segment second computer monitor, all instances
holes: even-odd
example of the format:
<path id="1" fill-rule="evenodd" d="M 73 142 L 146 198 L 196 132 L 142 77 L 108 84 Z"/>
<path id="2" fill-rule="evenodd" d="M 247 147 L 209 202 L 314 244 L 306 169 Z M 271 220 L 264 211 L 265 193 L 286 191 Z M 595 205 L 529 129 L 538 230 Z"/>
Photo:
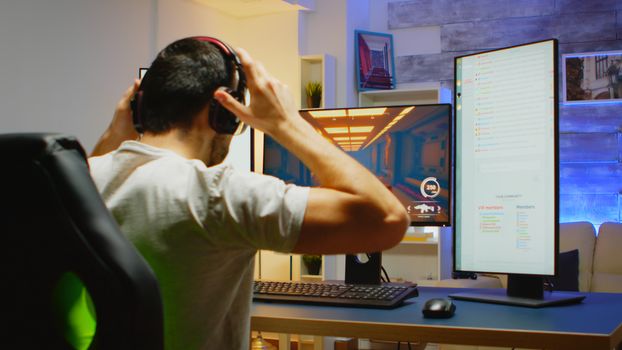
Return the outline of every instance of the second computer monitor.
<path id="1" fill-rule="evenodd" d="M 450 224 L 451 122 L 451 104 L 434 104 L 428 105 L 386 106 L 380 107 L 301 110 L 300 115 L 328 140 L 351 156 L 377 176 L 398 198 L 410 214 L 412 226 L 444 226 Z M 263 173 L 278 177 L 286 182 L 304 186 L 318 185 L 315 181 L 311 172 L 302 162 L 267 135 L 264 140 L 264 152 Z"/>
<path id="2" fill-rule="evenodd" d="M 507 293 L 471 291 L 453 294 L 453 298 L 536 307 L 581 301 L 583 296 L 543 292 L 543 278 L 555 276 L 558 247 L 558 88 L 557 79 L 558 45 L 556 39 L 538 42 L 462 56 L 455 59 L 456 139 L 455 181 L 454 268 L 458 271 L 508 273 Z"/>
<path id="3" fill-rule="evenodd" d="M 456 59 L 456 177 L 455 270 L 552 276 L 555 272 L 557 217 L 557 108 L 556 41 L 551 40 L 460 57 Z"/>

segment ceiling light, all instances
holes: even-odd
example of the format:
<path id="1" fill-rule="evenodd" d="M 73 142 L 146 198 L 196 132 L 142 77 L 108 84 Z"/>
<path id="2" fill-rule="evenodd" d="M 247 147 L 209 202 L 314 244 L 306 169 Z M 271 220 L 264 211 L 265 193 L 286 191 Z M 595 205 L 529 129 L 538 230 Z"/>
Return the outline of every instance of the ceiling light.
<path id="1" fill-rule="evenodd" d="M 408 114 L 410 112 L 414 109 L 415 109 L 415 106 L 411 106 L 406 108 L 399 114 L 403 115 Z"/>
<path id="2" fill-rule="evenodd" d="M 350 140 L 350 137 L 346 136 L 341 136 L 337 137 L 333 137 L 333 138 L 335 141 L 339 141 Z"/>
<path id="3" fill-rule="evenodd" d="M 348 128 L 346 127 L 329 127 L 325 128 L 325 131 L 330 134 L 347 133 L 348 133 Z"/>
<path id="4" fill-rule="evenodd" d="M 346 110 L 344 109 L 341 109 L 337 110 L 324 110 L 308 111 L 309 114 L 315 118 L 330 118 L 345 117 L 346 115 Z"/>
<path id="5" fill-rule="evenodd" d="M 368 133 L 372 131 L 374 127 L 375 126 L 351 126 L 350 128 L 350 132 L 353 133 Z"/>
<path id="6" fill-rule="evenodd" d="M 383 115 L 386 111 L 386 107 L 383 107 L 379 108 L 360 108 L 348 110 L 348 116 L 352 117 L 361 116 L 376 116 Z"/>
<path id="7" fill-rule="evenodd" d="M 363 140 L 367 139 L 367 136 L 351 136 L 350 139 L 351 140 L 353 141 L 358 140 Z"/>

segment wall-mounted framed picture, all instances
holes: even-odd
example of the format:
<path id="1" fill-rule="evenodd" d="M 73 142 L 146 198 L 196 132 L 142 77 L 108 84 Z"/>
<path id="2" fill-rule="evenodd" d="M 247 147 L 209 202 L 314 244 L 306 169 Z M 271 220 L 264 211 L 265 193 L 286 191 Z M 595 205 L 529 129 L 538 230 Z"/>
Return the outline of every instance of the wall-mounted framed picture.
<path id="1" fill-rule="evenodd" d="M 584 103 L 618 102 L 622 103 L 622 50 L 615 51 L 595 52 L 566 54 L 562 55 L 563 89 L 563 102 L 569 104 Z"/>
<path id="2" fill-rule="evenodd" d="M 358 90 L 362 91 L 374 89 L 394 89 L 396 85 L 394 57 L 394 51 L 393 38 L 392 34 L 379 33 L 359 30 L 355 30 L 355 50 L 357 73 Z"/>

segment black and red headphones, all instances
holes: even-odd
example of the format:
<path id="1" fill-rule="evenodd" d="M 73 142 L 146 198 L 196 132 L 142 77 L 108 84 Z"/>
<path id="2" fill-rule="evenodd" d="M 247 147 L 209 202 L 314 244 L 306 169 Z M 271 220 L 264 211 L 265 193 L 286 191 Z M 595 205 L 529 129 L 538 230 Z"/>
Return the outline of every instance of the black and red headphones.
<path id="1" fill-rule="evenodd" d="M 232 78 L 229 86 L 221 87 L 242 104 L 246 104 L 246 78 L 240 61 L 234 50 L 227 44 L 213 37 L 201 36 L 197 36 L 192 38 L 199 41 L 211 43 L 219 49 L 225 59 L 231 63 L 232 70 L 231 75 Z M 247 125 L 242 122 L 232 113 L 219 103 L 216 99 L 212 98 L 209 103 L 209 124 L 217 133 L 235 135 L 241 134 L 246 129 Z M 133 121 L 136 131 L 141 134 L 144 132 L 141 116 L 142 99 L 143 91 L 139 90 L 134 96 L 131 102 L 131 107 L 133 114 Z"/>

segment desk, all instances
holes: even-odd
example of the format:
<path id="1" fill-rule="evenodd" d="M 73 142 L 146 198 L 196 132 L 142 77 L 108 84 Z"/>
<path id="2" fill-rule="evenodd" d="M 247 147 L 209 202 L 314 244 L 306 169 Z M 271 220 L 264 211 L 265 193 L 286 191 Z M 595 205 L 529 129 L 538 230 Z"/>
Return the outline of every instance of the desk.
<path id="1" fill-rule="evenodd" d="M 622 341 L 622 294 L 606 293 L 587 293 L 586 299 L 580 304 L 537 309 L 454 300 L 457 308 L 454 316 L 449 319 L 426 319 L 422 317 L 421 308 L 426 299 L 444 296 L 467 289 L 419 287 L 420 296 L 395 309 L 387 310 L 254 302 L 251 311 L 251 328 L 256 331 L 327 336 L 350 337 L 383 340 L 455 344 L 557 349 L 612 349 Z"/>

